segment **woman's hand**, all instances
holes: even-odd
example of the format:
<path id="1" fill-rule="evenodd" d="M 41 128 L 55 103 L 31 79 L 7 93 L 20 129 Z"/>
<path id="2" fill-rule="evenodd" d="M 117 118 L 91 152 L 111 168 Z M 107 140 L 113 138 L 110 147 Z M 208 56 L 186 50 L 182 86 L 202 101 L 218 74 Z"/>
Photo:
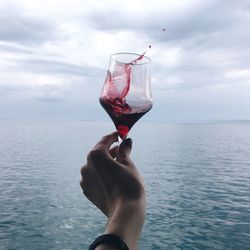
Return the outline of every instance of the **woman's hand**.
<path id="1" fill-rule="evenodd" d="M 132 141 L 130 138 L 123 141 L 119 147 L 117 146 L 110 149 L 111 145 L 118 140 L 118 136 L 116 132 L 103 137 L 89 153 L 87 159 L 87 164 L 81 168 L 81 173 L 82 177 L 81 186 L 86 197 L 108 217 L 108 221 L 105 232 L 115 234 L 121 237 L 128 245 L 130 249 L 135 249 L 140 236 L 141 230 L 144 222 L 145 212 L 145 192 L 143 182 L 135 166 L 129 157 L 132 146 Z M 110 246 L 106 248 L 105 245 L 97 247 L 97 249 L 113 249 Z"/>

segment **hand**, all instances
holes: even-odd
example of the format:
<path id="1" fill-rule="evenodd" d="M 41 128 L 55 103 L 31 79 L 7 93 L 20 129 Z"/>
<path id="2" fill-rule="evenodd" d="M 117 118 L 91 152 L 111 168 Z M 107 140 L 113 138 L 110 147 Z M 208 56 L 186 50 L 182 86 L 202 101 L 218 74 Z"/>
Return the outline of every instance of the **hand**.
<path id="1" fill-rule="evenodd" d="M 140 236 L 141 230 L 144 222 L 145 212 L 145 194 L 143 182 L 135 166 L 129 156 L 132 146 L 132 139 L 127 139 L 121 143 L 120 147 L 117 146 L 110 149 L 111 145 L 118 140 L 118 136 L 116 132 L 102 138 L 90 152 L 87 158 L 87 164 L 81 168 L 82 179 L 80 184 L 86 197 L 102 211 L 108 218 L 108 222 L 106 228 L 105 233 L 112 233 L 121 237 L 128 245 L 130 249 L 135 249 Z M 105 246 L 101 246 L 96 249 L 105 249 Z M 111 249 L 110 247 L 106 249 Z"/>

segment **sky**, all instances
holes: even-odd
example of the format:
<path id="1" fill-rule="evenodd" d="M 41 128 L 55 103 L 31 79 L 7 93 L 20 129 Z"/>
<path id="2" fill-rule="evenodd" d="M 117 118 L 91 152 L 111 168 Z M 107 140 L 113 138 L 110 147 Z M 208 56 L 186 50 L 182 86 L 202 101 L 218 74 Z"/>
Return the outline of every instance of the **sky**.
<path id="1" fill-rule="evenodd" d="M 154 105 L 152 110 L 146 115 L 145 120 L 168 121 L 194 121 L 250 119 L 250 2 L 246 0 L 233 1 L 229 0 L 170 0 L 166 1 L 158 0 L 151 1 L 135 0 L 131 1 L 111 0 L 102 1 L 97 0 L 0 0 L 0 119 L 69 119 L 92 120 L 107 120 L 108 116 L 101 107 L 98 100 L 106 75 L 110 55 L 117 52 L 127 52 L 142 53 L 151 45 L 146 55 L 152 59 L 151 72 L 151 82 Z"/>

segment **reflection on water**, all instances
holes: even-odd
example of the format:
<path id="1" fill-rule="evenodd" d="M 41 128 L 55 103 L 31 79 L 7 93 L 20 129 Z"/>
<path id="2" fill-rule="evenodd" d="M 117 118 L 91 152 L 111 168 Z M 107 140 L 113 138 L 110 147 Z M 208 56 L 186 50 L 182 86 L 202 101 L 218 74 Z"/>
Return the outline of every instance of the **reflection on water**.
<path id="1" fill-rule="evenodd" d="M 144 177 L 147 190 L 147 216 L 140 244 L 140 249 L 249 249 L 250 237 L 250 123 L 175 124 L 144 123 L 135 126 L 132 131 L 131 136 L 134 140 L 132 157 Z M 46 249 L 87 249 L 88 245 L 98 234 L 102 233 L 105 223 L 105 217 L 98 211 L 83 197 L 79 184 L 80 175 L 79 170 L 85 160 L 85 156 L 89 150 L 102 135 L 113 130 L 112 123 L 84 122 L 0 122 L 0 131 L 0 249 L 31 249 L 35 250 Z"/>

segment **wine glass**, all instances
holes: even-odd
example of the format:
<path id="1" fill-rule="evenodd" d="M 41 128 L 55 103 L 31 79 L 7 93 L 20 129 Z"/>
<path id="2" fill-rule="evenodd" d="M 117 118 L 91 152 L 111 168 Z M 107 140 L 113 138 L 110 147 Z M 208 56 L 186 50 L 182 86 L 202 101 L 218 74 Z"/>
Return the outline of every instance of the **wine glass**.
<path id="1" fill-rule="evenodd" d="M 150 66 L 151 60 L 143 54 L 142 55 L 131 53 L 118 53 L 111 55 L 107 74 L 103 88 L 99 99 L 100 103 L 109 115 L 112 120 L 121 139 L 124 140 L 132 127 L 140 118 L 152 108 L 151 80 L 150 73 Z"/>

